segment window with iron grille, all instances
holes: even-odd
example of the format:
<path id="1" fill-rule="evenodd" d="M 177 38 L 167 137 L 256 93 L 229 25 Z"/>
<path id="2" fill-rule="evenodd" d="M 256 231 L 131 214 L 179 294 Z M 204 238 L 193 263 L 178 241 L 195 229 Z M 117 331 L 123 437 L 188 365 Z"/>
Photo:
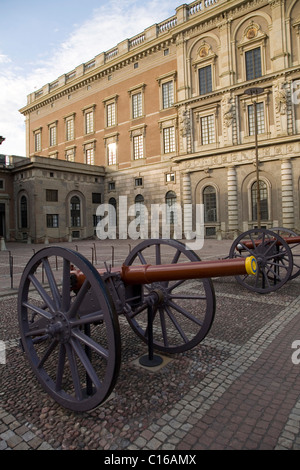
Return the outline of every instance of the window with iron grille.
<path id="1" fill-rule="evenodd" d="M 175 152 L 176 148 L 175 147 L 175 129 L 172 125 L 172 127 L 165 128 L 163 129 L 164 149 L 164 153 L 168 153 Z"/>
<path id="2" fill-rule="evenodd" d="M 216 222 L 217 220 L 217 214 L 216 195 L 216 191 L 214 187 L 212 186 L 208 186 L 204 188 L 203 193 L 204 215 L 204 221 L 205 223 L 210 222 Z"/>
<path id="3" fill-rule="evenodd" d="M 90 112 L 86 112 L 85 117 L 86 134 L 95 132 L 94 131 L 94 115 L 93 111 L 88 111 Z"/>
<path id="4" fill-rule="evenodd" d="M 94 165 L 94 148 L 89 148 L 85 150 L 86 164 L 93 165 Z"/>
<path id="5" fill-rule="evenodd" d="M 210 64 L 209 66 L 203 67 L 199 69 L 199 93 L 200 95 L 208 93 L 212 91 L 212 69 Z"/>
<path id="6" fill-rule="evenodd" d="M 47 223 L 47 228 L 58 228 L 59 226 L 59 215 L 57 214 L 48 214 L 46 215 Z"/>
<path id="7" fill-rule="evenodd" d="M 71 226 L 74 227 L 80 227 L 81 225 L 81 209 L 80 200 L 78 196 L 73 196 L 71 199 L 70 204 L 70 208 Z"/>
<path id="8" fill-rule="evenodd" d="M 115 126 L 116 124 L 116 113 L 115 115 L 116 108 L 115 103 L 111 103 L 106 106 L 107 122 L 107 127 Z"/>
<path id="9" fill-rule="evenodd" d="M 50 146 L 55 146 L 57 142 L 56 140 L 57 136 L 57 131 L 56 126 L 51 126 L 49 129 Z"/>
<path id="10" fill-rule="evenodd" d="M 168 82 L 162 84 L 162 93 L 163 105 L 163 109 L 166 109 L 172 107 L 174 103 L 174 84 L 172 80 Z"/>
<path id="11" fill-rule="evenodd" d="M 132 116 L 134 119 L 142 116 L 142 94 L 140 91 L 139 93 L 133 94 L 132 97 Z"/>
<path id="12" fill-rule="evenodd" d="M 72 118 L 66 120 L 66 140 L 69 141 L 74 139 L 74 119 Z"/>
<path id="13" fill-rule="evenodd" d="M 143 139 L 143 135 L 133 136 L 133 156 L 134 160 L 144 158 Z"/>
<path id="14" fill-rule="evenodd" d="M 208 144 L 215 143 L 215 122 L 214 115 L 209 115 L 201 118 L 201 139 L 202 145 Z"/>
<path id="15" fill-rule="evenodd" d="M 259 181 L 260 195 L 260 211 L 261 219 L 266 220 L 268 220 L 268 195 L 267 186 L 265 182 L 261 180 Z M 252 212 L 252 220 L 257 220 L 257 182 L 254 182 L 251 187 L 251 192 Z"/>
<path id="16" fill-rule="evenodd" d="M 252 80 L 254 79 L 262 76 L 261 57 L 261 51 L 260 47 L 250 50 L 245 53 L 246 67 L 246 80 Z"/>
<path id="17" fill-rule="evenodd" d="M 108 158 L 108 165 L 115 165 L 117 161 L 117 157 L 116 153 L 117 149 L 117 145 L 114 141 L 113 143 L 109 143 L 107 146 Z"/>
<path id="18" fill-rule="evenodd" d="M 265 103 L 261 102 L 260 103 L 256 103 L 256 107 L 257 127 L 257 134 L 261 134 L 265 132 L 265 128 L 264 109 L 264 104 Z M 254 109 L 254 105 L 252 104 L 253 105 L 248 105 L 248 115 L 249 131 L 249 135 L 255 135 L 255 122 Z"/>
<path id="19" fill-rule="evenodd" d="M 46 201 L 51 202 L 58 202 L 58 190 L 48 189 L 46 189 Z"/>
<path id="20" fill-rule="evenodd" d="M 41 151 L 41 132 L 38 132 L 34 134 L 35 151 Z"/>

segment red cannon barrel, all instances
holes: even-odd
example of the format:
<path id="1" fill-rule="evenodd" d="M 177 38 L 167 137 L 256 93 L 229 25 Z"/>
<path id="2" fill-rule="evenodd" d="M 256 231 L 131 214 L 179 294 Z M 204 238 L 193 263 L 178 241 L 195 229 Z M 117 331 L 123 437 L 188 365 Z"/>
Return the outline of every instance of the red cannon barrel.
<path id="1" fill-rule="evenodd" d="M 233 275 L 250 274 L 255 275 L 257 267 L 255 257 L 251 256 L 246 258 L 224 259 L 222 260 L 193 262 L 161 265 L 142 265 L 122 266 L 121 277 L 125 284 L 146 284 L 154 282 L 205 278 L 231 276 Z"/>
<path id="2" fill-rule="evenodd" d="M 236 247 L 237 250 L 243 250 L 243 248 L 246 248 L 251 249 L 256 247 L 262 244 L 264 240 L 260 239 L 258 239 L 253 241 L 249 240 L 245 240 L 240 242 Z M 292 237 L 283 237 L 283 239 L 288 245 L 300 243 L 300 236 L 296 236 Z M 276 240 L 274 237 L 274 241 L 276 241 L 276 245 L 281 245 L 280 240 Z M 272 239 L 268 239 L 268 243 L 271 243 Z"/>
<path id="3" fill-rule="evenodd" d="M 244 274 L 248 274 L 252 275 L 256 274 L 257 264 L 254 256 L 250 256 L 246 258 L 240 258 L 203 261 L 173 264 L 151 265 L 132 265 L 128 266 L 124 265 L 118 268 L 113 268 L 112 272 L 120 273 L 122 281 L 126 284 L 133 284 L 138 285 L 156 282 L 216 277 L 233 276 Z M 76 271 L 71 271 L 72 279 L 72 286 L 74 290 L 79 290 L 85 279 L 83 273 Z M 106 270 L 97 270 L 102 276 Z"/>

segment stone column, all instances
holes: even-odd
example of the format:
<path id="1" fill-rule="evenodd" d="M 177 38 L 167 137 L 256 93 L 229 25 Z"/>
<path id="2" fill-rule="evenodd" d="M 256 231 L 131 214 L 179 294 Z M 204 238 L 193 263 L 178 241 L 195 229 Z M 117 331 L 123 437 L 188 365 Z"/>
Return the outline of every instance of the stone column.
<path id="1" fill-rule="evenodd" d="M 234 238 L 236 238 L 238 234 L 238 197 L 237 178 L 236 169 L 234 166 L 228 168 L 227 176 L 228 188 L 228 230 L 233 232 Z"/>
<path id="2" fill-rule="evenodd" d="M 281 174 L 282 196 L 282 224 L 284 228 L 288 228 L 293 229 L 294 227 L 294 214 L 293 191 L 293 185 L 292 164 L 290 159 L 282 161 L 281 168 Z"/>

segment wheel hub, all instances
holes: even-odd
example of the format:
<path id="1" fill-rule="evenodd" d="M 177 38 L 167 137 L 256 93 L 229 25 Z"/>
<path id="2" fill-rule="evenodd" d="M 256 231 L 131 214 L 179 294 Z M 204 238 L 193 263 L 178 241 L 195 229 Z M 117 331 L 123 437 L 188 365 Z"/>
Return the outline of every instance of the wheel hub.
<path id="1" fill-rule="evenodd" d="M 71 330 L 69 322 L 65 315 L 61 312 L 55 312 L 55 313 L 52 318 L 49 326 L 47 330 L 47 334 L 48 333 L 50 337 L 54 338 L 60 342 L 61 343 L 65 343 L 69 341 L 71 334 Z"/>

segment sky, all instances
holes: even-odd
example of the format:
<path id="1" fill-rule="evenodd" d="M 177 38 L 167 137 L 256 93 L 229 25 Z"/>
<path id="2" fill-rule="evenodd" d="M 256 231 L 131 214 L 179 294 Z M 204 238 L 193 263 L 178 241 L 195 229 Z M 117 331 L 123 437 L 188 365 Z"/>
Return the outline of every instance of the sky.
<path id="1" fill-rule="evenodd" d="M 0 147 L 0 154 L 26 156 L 25 129 L 25 118 L 19 111 L 27 102 L 27 95 L 39 89 L 44 85 L 53 81 L 61 75 L 69 72 L 79 65 L 92 59 L 100 53 L 108 50 L 127 38 L 131 38 L 153 24 L 162 22 L 175 14 L 178 6 L 185 2 L 178 0 L 115 0 L 111 1 L 93 0 L 53 0 L 49 2 L 38 0 L 0 0 L 1 21 L 0 38 L 0 135 L 6 138 Z"/>

